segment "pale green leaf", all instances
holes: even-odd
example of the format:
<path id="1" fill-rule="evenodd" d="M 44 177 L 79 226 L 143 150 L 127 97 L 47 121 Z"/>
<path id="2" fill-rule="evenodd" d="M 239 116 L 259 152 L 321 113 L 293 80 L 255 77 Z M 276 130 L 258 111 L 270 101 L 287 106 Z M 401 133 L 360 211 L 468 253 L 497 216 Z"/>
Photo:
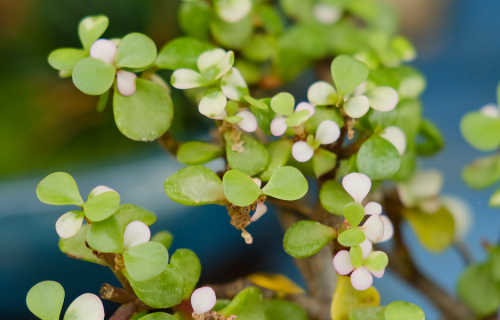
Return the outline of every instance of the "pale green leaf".
<path id="1" fill-rule="evenodd" d="M 285 92 L 283 92 L 276 94 L 271 100 L 271 106 L 272 110 L 278 114 L 289 116 L 293 114 L 293 112 L 295 105 L 295 100 L 293 96 L 289 93 Z"/>
<path id="2" fill-rule="evenodd" d="M 107 28 L 109 23 L 109 19 L 103 15 L 98 15 L 96 16 L 92 16 L 86 17 L 80 21 L 78 28 L 78 32 L 80 40 L 85 50 L 89 51 L 93 43 L 99 39 Z"/>
<path id="3" fill-rule="evenodd" d="M 42 320 L 59 320 L 60 315 L 64 300 L 65 293 L 63 287 L 58 283 L 54 281 L 43 281 L 32 287 L 27 294 L 26 301 L 28 308 L 32 313 Z"/>
<path id="4" fill-rule="evenodd" d="M 337 215 L 341 215 L 345 206 L 349 203 L 355 200 L 348 194 L 340 183 L 334 180 L 328 180 L 322 185 L 320 192 L 320 201 L 323 207 L 329 212 Z"/>
<path id="5" fill-rule="evenodd" d="M 341 232 L 338 236 L 338 242 L 342 245 L 346 247 L 350 247 L 358 245 L 362 243 L 366 238 L 365 234 L 360 230 L 357 228 L 352 228 Z"/>
<path id="6" fill-rule="evenodd" d="M 72 75 L 73 82 L 78 89 L 84 93 L 90 95 L 100 95 L 108 91 L 114 82 L 116 69 L 113 65 L 96 58 L 88 57 L 79 61 L 74 68 Z"/>
<path id="7" fill-rule="evenodd" d="M 177 152 L 177 160 L 181 163 L 192 165 L 204 164 L 205 163 L 220 157 L 222 156 L 222 149 L 218 146 L 208 143 L 197 141 L 191 141 L 181 145 Z"/>
<path id="8" fill-rule="evenodd" d="M 223 179 L 224 191 L 225 195 L 229 202 L 238 206 L 243 207 L 250 205 L 255 202 L 262 193 L 261 189 L 257 185 L 249 176 L 242 172 L 237 170 L 228 170 L 224 175 Z"/>
<path id="9" fill-rule="evenodd" d="M 68 71 L 72 70 L 79 61 L 85 57 L 88 56 L 88 52 L 84 50 L 80 49 L 70 48 L 62 48 L 53 51 L 49 54 L 48 61 L 49 63 L 54 69 L 62 71 Z"/>
<path id="10" fill-rule="evenodd" d="M 201 41 L 195 38 L 187 37 L 179 37 L 169 42 L 163 47 L 159 53 L 155 63 L 160 68 L 174 70 L 183 68 L 194 69 L 198 68 L 196 63 L 198 56 L 203 52 L 211 48 L 210 44 Z"/>
<path id="11" fill-rule="evenodd" d="M 425 315 L 422 309 L 418 306 L 411 303 L 400 301 L 394 301 L 387 306 L 385 310 L 385 320 L 398 320 L 402 319 L 409 320 L 425 320 Z"/>
<path id="12" fill-rule="evenodd" d="M 427 249 L 434 252 L 440 252 L 448 248 L 452 244 L 455 239 L 455 222 L 453 217 L 447 209 L 443 207 L 436 212 L 431 214 L 426 213 L 418 209 L 405 209 L 403 212 L 404 216 L 408 219 L 410 225 L 414 231 L 421 244 Z"/>
<path id="13" fill-rule="evenodd" d="M 176 269 L 180 272 L 184 279 L 185 289 L 183 299 L 185 300 L 189 299 L 198 281 L 201 274 L 201 264 L 199 259 L 196 254 L 192 251 L 188 249 L 178 249 L 171 257 L 170 265 Z"/>
<path id="14" fill-rule="evenodd" d="M 486 188 L 496 183 L 500 178 L 500 156 L 496 155 L 480 158 L 463 168 L 462 175 L 463 180 L 467 183 L 468 186 L 474 189 L 481 189 Z"/>
<path id="15" fill-rule="evenodd" d="M 313 221 L 300 221 L 291 226 L 286 232 L 283 243 L 285 251 L 292 256 L 296 258 L 302 258 L 310 256 L 316 253 L 325 245 L 336 238 L 337 232 L 332 228 Z"/>
<path id="16" fill-rule="evenodd" d="M 100 252 L 109 253 L 121 253 L 123 250 L 123 244 L 124 240 L 123 235 L 123 227 L 117 218 L 112 216 L 107 219 L 99 222 L 95 222 L 91 224 L 87 236 L 87 241 L 90 247 L 95 250 Z"/>
<path id="17" fill-rule="evenodd" d="M 115 64 L 117 68 L 127 67 L 128 68 L 142 68 L 148 66 L 154 62 L 156 58 L 157 52 L 155 43 L 150 38 L 143 34 L 139 33 L 130 33 L 123 38 L 118 45 L 115 60 Z"/>
<path id="18" fill-rule="evenodd" d="M 268 181 L 274 173 L 275 171 L 284 166 L 285 166 L 288 160 L 291 155 L 292 141 L 288 140 L 281 140 L 268 143 L 265 146 L 267 151 L 269 155 L 269 163 L 265 170 L 260 173 L 259 178 L 263 181 Z"/>
<path id="19" fill-rule="evenodd" d="M 60 239 L 59 243 L 59 247 L 61 251 L 67 255 L 72 258 L 86 261 L 102 265 L 107 267 L 107 265 L 103 260 L 99 259 L 93 254 L 92 249 L 88 248 L 85 244 L 87 237 L 88 229 L 89 229 L 87 225 L 83 225 L 80 229 L 77 234 L 70 238 L 66 239 Z"/>
<path id="20" fill-rule="evenodd" d="M 160 243 L 152 241 L 136 245 L 123 251 L 123 257 L 125 266 L 130 277 L 136 281 L 147 281 L 159 275 L 165 268 L 168 262 L 169 257 L 167 249 Z"/>
<path id="21" fill-rule="evenodd" d="M 462 134 L 467 142 L 477 149 L 483 151 L 494 150 L 500 146 L 500 119 L 487 116 L 479 112 L 472 112 L 465 115 L 461 120 L 460 127 Z"/>
<path id="22" fill-rule="evenodd" d="M 155 214 L 141 207 L 131 204 L 124 204 L 119 207 L 114 216 L 118 219 L 122 225 L 124 230 L 128 224 L 134 221 L 140 221 L 149 226 L 156 222 L 157 218 Z"/>
<path id="23" fill-rule="evenodd" d="M 85 215 L 90 221 L 95 222 L 101 221 L 106 219 L 117 211 L 120 205 L 120 197 L 117 192 L 113 191 L 105 191 L 94 196 L 90 196 L 87 202 L 83 205 L 83 209 L 85 213 Z"/>
<path id="24" fill-rule="evenodd" d="M 256 140 L 246 135 L 242 134 L 238 143 L 241 147 L 241 148 L 237 148 L 234 141 L 229 132 L 225 134 L 227 159 L 230 166 L 233 169 L 239 170 L 248 175 L 253 176 L 265 169 L 269 162 L 269 155 L 265 147 Z M 243 151 L 239 152 L 242 148 Z"/>
<path id="25" fill-rule="evenodd" d="M 235 296 L 228 306 L 227 306 L 218 312 L 221 315 L 228 317 L 235 314 L 238 318 L 238 320 L 267 320 L 265 313 L 265 300 L 261 292 L 258 288 L 254 287 L 250 287 L 243 290 Z"/>
<path id="26" fill-rule="evenodd" d="M 307 181 L 303 175 L 298 169 L 288 166 L 279 168 L 275 171 L 266 185 L 262 190 L 264 194 L 281 200 L 292 201 L 300 199 L 307 193 L 308 187 Z"/>
<path id="27" fill-rule="evenodd" d="M 379 180 L 388 179 L 394 176 L 399 170 L 401 162 L 400 156 L 396 148 L 388 141 L 378 136 L 373 136 L 363 143 L 357 155 L 356 164 L 360 172 L 365 174 L 373 180 Z"/>
<path id="28" fill-rule="evenodd" d="M 44 203 L 54 205 L 67 205 L 74 204 L 72 205 L 82 206 L 84 202 L 79 192 L 77 184 L 71 175 L 63 172 L 57 172 L 49 175 L 42 180 L 38 185 L 36 191 L 39 200 Z"/>
<path id="29" fill-rule="evenodd" d="M 340 55 L 335 58 L 332 63 L 331 67 L 331 71 L 333 79 L 337 89 L 338 95 L 341 97 L 345 96 L 346 94 L 354 89 L 366 79 L 368 75 L 369 71 L 368 67 L 364 63 L 353 58 L 349 56 L 344 55 Z"/>

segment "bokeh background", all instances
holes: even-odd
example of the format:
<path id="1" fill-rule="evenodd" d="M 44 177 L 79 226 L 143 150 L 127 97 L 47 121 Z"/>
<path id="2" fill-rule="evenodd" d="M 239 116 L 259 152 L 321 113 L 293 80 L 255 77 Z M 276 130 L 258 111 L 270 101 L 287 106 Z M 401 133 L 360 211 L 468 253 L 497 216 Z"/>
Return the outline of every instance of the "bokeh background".
<path id="1" fill-rule="evenodd" d="M 121 135 L 115 126 L 110 108 L 99 114 L 96 110 L 96 99 L 80 93 L 69 80 L 60 79 L 45 61 L 48 53 L 56 47 L 79 47 L 76 30 L 79 19 L 90 14 L 107 14 L 111 21 L 106 37 L 116 37 L 135 31 L 147 33 L 160 47 L 179 33 L 176 23 L 177 0 L 73 0 L 0 0 L 0 319 L 36 319 L 26 308 L 25 296 L 31 286 L 42 280 L 56 280 L 66 288 L 65 309 L 76 296 L 86 292 L 97 293 L 103 282 L 115 283 L 112 274 L 105 268 L 68 258 L 57 249 L 58 238 L 54 226 L 56 220 L 67 208 L 43 205 L 36 197 L 35 188 L 39 181 L 50 172 L 65 171 L 74 176 L 84 197 L 96 185 L 106 185 L 121 193 L 122 202 L 140 205 L 156 213 L 159 219 L 151 230 L 169 229 L 175 237 L 172 249 L 184 247 L 194 250 L 203 262 L 202 283 L 223 282 L 252 271 L 283 272 L 303 285 L 292 259 L 282 250 L 282 234 L 274 213 L 267 214 L 249 229 L 256 241 L 249 247 L 230 224 L 225 208 L 214 206 L 199 208 L 184 207 L 171 201 L 163 191 L 163 183 L 166 177 L 182 167 L 155 143 L 133 142 Z M 437 156 L 420 162 L 421 167 L 441 169 L 445 176 L 444 193 L 457 195 L 469 202 L 474 213 L 474 224 L 467 240 L 477 260 L 483 259 L 485 254 L 480 244 L 481 240 L 497 241 L 500 227 L 499 211 L 487 207 L 489 191 L 475 192 L 467 188 L 460 178 L 462 167 L 480 154 L 466 144 L 459 132 L 459 122 L 462 115 L 487 103 L 495 102 L 496 86 L 500 78 L 500 2 L 496 0 L 400 0 L 393 1 L 401 12 L 403 32 L 415 41 L 420 54 L 413 64 L 427 76 L 428 87 L 423 96 L 425 114 L 440 127 L 446 140 L 446 148 Z M 422 270 L 451 292 L 455 292 L 455 281 L 465 266 L 453 247 L 440 255 L 431 254 L 421 248 L 408 227 L 407 241 Z M 395 300 L 404 300 L 421 305 L 429 320 L 439 320 L 439 315 L 430 302 L 389 272 L 384 278 L 375 282 L 385 304 Z M 181 139 L 198 136 L 208 127 L 196 110 L 178 102 L 172 133 Z M 111 303 L 105 303 L 109 315 L 117 306 Z M 298 88 L 296 97 L 305 97 L 305 88 Z M 174 92 L 174 98 L 181 102 L 182 96 Z"/>

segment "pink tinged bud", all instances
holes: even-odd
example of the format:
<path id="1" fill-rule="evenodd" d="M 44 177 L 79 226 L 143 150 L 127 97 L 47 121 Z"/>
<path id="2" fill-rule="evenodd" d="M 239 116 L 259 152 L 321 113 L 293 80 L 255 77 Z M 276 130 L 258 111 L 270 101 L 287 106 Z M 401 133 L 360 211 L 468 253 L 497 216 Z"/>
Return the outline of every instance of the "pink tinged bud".
<path id="1" fill-rule="evenodd" d="M 90 52 L 90 56 L 94 58 L 99 59 L 108 63 L 113 64 L 114 62 L 115 57 L 117 49 L 116 45 L 112 41 L 105 39 L 98 39 L 91 47 Z"/>
<path id="2" fill-rule="evenodd" d="M 337 141 L 340 136 L 340 129 L 338 125 L 334 121 L 330 120 L 326 120 L 322 122 L 321 122 L 318 127 L 316 132 L 315 139 L 316 141 L 320 141 L 320 143 L 326 145 L 326 144 L 330 144 L 336 141 Z"/>
<path id="3" fill-rule="evenodd" d="M 380 215 L 372 215 L 366 221 L 360 228 L 368 239 L 373 242 L 378 242 L 382 240 L 383 239 L 384 231 L 384 223 Z"/>
<path id="4" fill-rule="evenodd" d="M 196 315 L 200 315 L 211 310 L 215 306 L 216 302 L 216 295 L 214 291 L 211 287 L 202 287 L 197 289 L 192 293 L 191 300 L 192 307 Z"/>
<path id="5" fill-rule="evenodd" d="M 394 232 L 394 228 L 392 223 L 390 219 L 386 216 L 384 215 L 382 215 L 380 216 L 383 221 L 384 226 L 384 230 L 382 239 L 379 241 L 377 242 L 384 242 L 390 240 L 393 236 Z"/>
<path id="6" fill-rule="evenodd" d="M 367 238 L 360 244 L 360 246 L 362 250 L 362 254 L 363 260 L 367 258 L 370 253 L 371 253 L 372 249 L 373 246 L 371 241 Z"/>
<path id="7" fill-rule="evenodd" d="M 83 223 L 84 215 L 82 211 L 71 211 L 64 214 L 57 220 L 56 225 L 56 231 L 60 238 L 65 239 L 69 238 L 75 235 L 80 229 Z"/>
<path id="8" fill-rule="evenodd" d="M 122 70 L 121 70 L 117 72 L 117 87 L 119 92 L 124 96 L 129 96 L 133 95 L 136 91 L 136 81 L 137 77 L 135 73 L 130 72 Z"/>
<path id="9" fill-rule="evenodd" d="M 369 192 L 371 188 L 371 181 L 369 177 L 361 173 L 350 173 L 343 178 L 342 183 L 344 188 L 351 196 L 357 203 L 361 203 L 366 196 Z"/>
<path id="10" fill-rule="evenodd" d="M 282 117 L 278 117 L 278 118 L 273 119 L 271 123 L 270 128 L 271 133 L 275 136 L 281 136 L 286 132 L 287 128 L 286 122 L 286 118 Z"/>
<path id="11" fill-rule="evenodd" d="M 251 220 L 253 222 L 257 221 L 257 220 L 267 212 L 267 207 L 262 201 L 258 201 L 256 206 L 256 210 L 254 214 L 252 215 Z"/>
<path id="12" fill-rule="evenodd" d="M 377 278 L 382 278 L 385 272 L 385 269 L 383 269 L 379 271 L 370 271 L 372 275 L 376 277 Z"/>
<path id="13" fill-rule="evenodd" d="M 372 275 L 368 270 L 366 267 L 362 266 L 354 271 L 351 275 L 351 283 L 355 290 L 362 291 L 369 289 L 373 282 L 373 278 Z"/>
<path id="14" fill-rule="evenodd" d="M 315 108 L 311 103 L 305 102 L 300 102 L 296 107 L 295 112 L 299 112 L 303 110 L 308 110 L 311 118 L 313 116 L 315 112 Z"/>
<path id="15" fill-rule="evenodd" d="M 493 118 L 499 118 L 500 116 L 500 111 L 498 106 L 494 104 L 488 104 L 484 106 L 478 111 L 484 115 Z"/>
<path id="16" fill-rule="evenodd" d="M 365 205 L 364 210 L 365 208 L 365 214 L 370 215 L 380 215 L 382 212 L 382 207 L 379 203 L 375 202 L 372 201 Z"/>
<path id="17" fill-rule="evenodd" d="M 349 252 L 346 250 L 342 250 L 337 253 L 333 259 L 333 263 L 334 267 L 339 274 L 342 275 L 346 275 L 348 274 L 354 270 L 354 268 L 351 262 Z"/>
<path id="18" fill-rule="evenodd" d="M 238 123 L 238 125 L 243 131 L 248 132 L 252 132 L 256 131 L 258 126 L 256 118 L 253 113 L 247 110 L 243 110 L 235 115 L 244 119 L 242 121 Z"/>
<path id="19" fill-rule="evenodd" d="M 314 149 L 306 142 L 302 141 L 296 141 L 292 147 L 292 157 L 299 162 L 305 162 L 311 159 L 314 153 Z"/>
<path id="20" fill-rule="evenodd" d="M 124 245 L 125 249 L 127 249 L 142 243 L 148 242 L 151 237 L 151 233 L 149 227 L 141 221 L 134 221 L 129 223 L 126 228 L 124 234 Z"/>

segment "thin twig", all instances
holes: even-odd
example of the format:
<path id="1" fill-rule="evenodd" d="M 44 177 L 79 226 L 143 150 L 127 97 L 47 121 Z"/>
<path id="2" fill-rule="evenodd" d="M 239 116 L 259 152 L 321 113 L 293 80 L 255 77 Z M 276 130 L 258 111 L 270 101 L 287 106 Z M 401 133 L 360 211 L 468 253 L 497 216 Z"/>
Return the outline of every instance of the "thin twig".
<path id="1" fill-rule="evenodd" d="M 128 320 L 132 318 L 134 314 L 138 312 L 138 310 L 135 304 L 133 303 L 129 303 L 121 306 L 117 309 L 113 315 L 109 320 Z"/>

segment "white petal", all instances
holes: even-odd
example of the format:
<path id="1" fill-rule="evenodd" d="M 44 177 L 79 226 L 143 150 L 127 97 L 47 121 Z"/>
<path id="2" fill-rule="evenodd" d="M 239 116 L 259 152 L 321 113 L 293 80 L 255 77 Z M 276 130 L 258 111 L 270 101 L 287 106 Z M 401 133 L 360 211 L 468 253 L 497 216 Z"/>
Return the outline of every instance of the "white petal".
<path id="1" fill-rule="evenodd" d="M 367 290 L 372 284 L 373 283 L 373 279 L 372 275 L 368 270 L 366 267 L 362 266 L 354 271 L 351 275 L 351 283 L 354 289 L 361 291 Z"/>
<path id="2" fill-rule="evenodd" d="M 119 92 L 124 96 L 128 96 L 133 95 L 136 91 L 136 81 L 137 77 L 135 73 L 130 72 L 122 70 L 121 70 L 117 72 L 117 87 Z"/>
<path id="3" fill-rule="evenodd" d="M 296 107 L 295 112 L 299 112 L 303 110 L 308 110 L 310 115 L 309 117 L 311 117 L 315 112 L 315 107 L 311 104 L 307 102 L 300 102 Z"/>
<path id="4" fill-rule="evenodd" d="M 192 293 L 191 300 L 192 307 L 195 314 L 200 315 L 211 310 L 215 306 L 216 300 L 216 295 L 214 291 L 211 287 L 202 287 L 197 289 Z"/>
<path id="5" fill-rule="evenodd" d="M 369 100 L 366 96 L 362 95 L 358 96 L 356 96 L 351 98 L 345 102 L 344 106 L 344 110 L 346 114 L 350 117 L 355 119 L 360 118 L 366 114 L 369 110 L 370 105 L 369 104 Z"/>
<path id="6" fill-rule="evenodd" d="M 342 183 L 344 189 L 352 196 L 355 202 L 361 203 L 366 196 L 369 192 L 371 187 L 371 181 L 369 177 L 364 174 L 355 172 L 347 175 L 343 178 Z"/>
<path id="7" fill-rule="evenodd" d="M 243 131 L 249 132 L 253 132 L 257 130 L 258 126 L 257 121 L 255 115 L 251 112 L 247 110 L 243 110 L 235 115 L 244 119 L 243 120 L 237 124 Z"/>
<path id="8" fill-rule="evenodd" d="M 333 259 L 333 264 L 337 272 L 341 275 L 346 275 L 353 271 L 355 269 L 354 268 L 351 262 L 349 252 L 346 250 L 342 250 L 337 253 Z"/>
<path id="9" fill-rule="evenodd" d="M 418 207 L 423 211 L 429 214 L 433 214 L 437 212 L 441 207 L 442 206 L 440 197 L 436 196 L 434 197 L 423 199 L 418 201 Z"/>
<path id="10" fill-rule="evenodd" d="M 262 186 L 262 181 L 258 178 L 252 178 L 252 180 L 256 183 L 259 188 Z"/>
<path id="11" fill-rule="evenodd" d="M 253 222 L 257 221 L 259 218 L 267 212 L 267 207 L 262 201 L 258 201 L 256 206 L 256 210 L 254 214 L 252 215 L 251 220 Z"/>
<path id="12" fill-rule="evenodd" d="M 468 203 L 462 199 L 458 197 L 454 196 L 441 196 L 442 203 L 449 211 L 454 218 L 455 226 L 455 234 L 457 238 L 463 238 L 469 232 L 472 225 L 472 211 Z"/>
<path id="13" fill-rule="evenodd" d="M 94 188 L 90 193 L 89 198 L 91 198 L 105 192 L 110 192 L 108 191 L 116 192 L 115 190 L 110 188 L 106 186 L 101 185 Z"/>
<path id="14" fill-rule="evenodd" d="M 127 225 L 124 234 L 124 248 L 127 249 L 142 243 L 148 242 L 151 237 L 151 232 L 148 226 L 144 223 L 140 221 L 133 221 Z"/>
<path id="15" fill-rule="evenodd" d="M 227 115 L 227 114 L 226 110 L 222 110 L 220 113 L 213 117 L 209 117 L 209 118 L 217 120 L 223 120 Z"/>
<path id="16" fill-rule="evenodd" d="M 103 305 L 101 300 L 94 294 L 87 293 L 81 295 L 72 302 L 68 308 L 64 316 L 64 320 L 104 320 L 105 314 Z"/>
<path id="17" fill-rule="evenodd" d="M 314 151 L 314 150 L 307 142 L 301 141 L 296 141 L 292 147 L 292 154 L 295 160 L 299 162 L 305 162 L 311 159 L 313 155 Z"/>
<path id="18" fill-rule="evenodd" d="M 380 136 L 388 141 L 392 144 L 394 145 L 400 155 L 401 155 L 405 152 L 407 143 L 405 134 L 404 133 L 399 127 L 395 126 L 391 126 L 386 128 Z"/>
<path id="19" fill-rule="evenodd" d="M 286 118 L 282 117 L 278 117 L 274 119 L 273 119 L 271 123 L 270 128 L 271 133 L 275 136 L 281 136 L 286 132 L 287 128 L 286 122 Z"/>
<path id="20" fill-rule="evenodd" d="M 196 88 L 204 85 L 207 83 L 207 79 L 199 73 L 193 70 L 189 69 L 178 69 L 172 74 L 171 81 L 172 86 L 178 89 L 185 89 Z"/>
<path id="21" fill-rule="evenodd" d="M 222 59 L 226 53 L 223 49 L 219 48 L 214 49 L 205 51 L 199 56 L 197 60 L 197 64 L 199 71 L 203 73 L 206 70 L 211 67 L 213 67 L 217 65 Z"/>
<path id="22" fill-rule="evenodd" d="M 384 235 L 384 223 L 380 215 L 372 215 L 371 217 L 366 220 L 363 226 L 359 227 L 365 234 L 368 239 L 373 242 L 377 242 L 381 241 Z"/>
<path id="23" fill-rule="evenodd" d="M 234 23 L 239 21 L 249 14 L 252 7 L 252 0 L 220 0 L 214 2 L 216 11 L 219 16 L 224 20 L 231 23 Z"/>
<path id="24" fill-rule="evenodd" d="M 200 101 L 199 106 L 199 112 L 204 115 L 208 117 L 214 117 L 221 113 L 224 109 L 227 103 L 227 99 L 221 90 L 216 89 L 207 91 Z"/>
<path id="25" fill-rule="evenodd" d="M 370 215 L 380 215 L 382 212 L 382 206 L 378 203 L 373 201 L 368 203 L 367 203 L 364 208 L 365 210 L 365 214 Z"/>
<path id="26" fill-rule="evenodd" d="M 390 240 L 393 236 L 394 232 L 394 228 L 392 223 L 390 219 L 386 216 L 384 215 L 379 216 L 382 218 L 384 227 L 383 236 L 379 243 L 384 242 Z"/>
<path id="27" fill-rule="evenodd" d="M 480 112 L 484 115 L 493 118 L 499 118 L 500 116 L 500 111 L 498 106 L 494 104 L 487 104 L 480 109 Z"/>
<path id="28" fill-rule="evenodd" d="M 340 136 L 340 129 L 338 125 L 334 121 L 330 120 L 326 120 L 321 122 L 318 126 L 316 133 L 315 138 L 316 141 L 320 141 L 320 143 L 326 145 L 326 144 L 330 144 L 336 141 L 337 141 Z"/>
<path id="29" fill-rule="evenodd" d="M 408 190 L 413 198 L 419 199 L 424 198 L 438 196 L 442 188 L 443 184 L 443 177 L 441 173 L 437 170 L 431 169 L 432 170 L 419 171 L 414 174 L 410 179 L 408 183 Z"/>
<path id="30" fill-rule="evenodd" d="M 217 79 L 221 77 L 229 71 L 232 67 L 234 63 L 234 52 L 232 51 L 228 51 L 223 57 L 216 67 L 216 72 L 213 79 Z"/>
<path id="31" fill-rule="evenodd" d="M 317 105 L 326 105 L 330 104 L 328 100 L 329 95 L 336 92 L 333 86 L 327 82 L 323 81 L 318 81 L 320 82 L 316 82 L 309 87 L 307 95 L 308 99 L 312 104 Z"/>
<path id="32" fill-rule="evenodd" d="M 397 184 L 397 189 L 398 195 L 401 201 L 405 207 L 412 207 L 416 205 L 416 200 L 411 194 L 409 186 L 407 184 L 399 183 L 401 184 Z"/>
<path id="33" fill-rule="evenodd" d="M 369 99 L 370 103 L 370 107 L 376 110 L 385 112 L 393 110 L 396 106 L 399 100 L 399 97 L 397 91 L 390 87 L 378 87 L 370 91 L 365 94 Z"/>
<path id="34" fill-rule="evenodd" d="M 383 269 L 379 271 L 370 271 L 372 275 L 378 278 L 382 278 L 385 272 L 385 269 Z"/>
<path id="35" fill-rule="evenodd" d="M 331 5 L 324 3 L 319 3 L 314 6 L 313 10 L 313 14 L 316 20 L 324 24 L 331 24 L 339 20 L 342 16 L 343 12 L 339 7 Z"/>
<path id="36" fill-rule="evenodd" d="M 117 47 L 112 41 L 105 39 L 98 39 L 91 47 L 90 52 L 90 56 L 94 58 L 99 59 L 108 63 L 113 64 L 114 62 L 115 57 L 117 49 Z"/>
<path id="37" fill-rule="evenodd" d="M 233 67 L 232 69 L 225 74 L 221 79 L 221 89 L 228 99 L 231 99 L 237 101 L 241 101 L 245 95 L 249 94 L 248 87 L 244 79 L 238 69 Z"/>
<path id="38" fill-rule="evenodd" d="M 65 239 L 69 238 L 75 235 L 80 229 L 82 225 L 84 217 L 84 213 L 81 211 L 71 211 L 64 214 L 57 220 L 56 225 L 56 231 L 60 238 Z"/>
<path id="39" fill-rule="evenodd" d="M 373 247 L 372 243 L 367 237 L 359 246 L 361 247 L 362 251 L 363 260 L 365 260 L 371 252 L 371 251 Z"/>

